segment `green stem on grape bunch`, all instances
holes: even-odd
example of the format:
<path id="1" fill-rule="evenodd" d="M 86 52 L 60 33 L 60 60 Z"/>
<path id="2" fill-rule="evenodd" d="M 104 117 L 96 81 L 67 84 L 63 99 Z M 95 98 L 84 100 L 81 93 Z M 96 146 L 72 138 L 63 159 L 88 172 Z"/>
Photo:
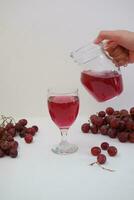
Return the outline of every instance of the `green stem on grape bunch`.
<path id="1" fill-rule="evenodd" d="M 15 121 L 13 117 L 11 116 L 7 117 L 3 115 L 1 115 L 0 121 L 2 121 L 0 124 L 1 127 L 5 127 L 7 125 L 5 124 L 11 123 L 15 123 Z"/>

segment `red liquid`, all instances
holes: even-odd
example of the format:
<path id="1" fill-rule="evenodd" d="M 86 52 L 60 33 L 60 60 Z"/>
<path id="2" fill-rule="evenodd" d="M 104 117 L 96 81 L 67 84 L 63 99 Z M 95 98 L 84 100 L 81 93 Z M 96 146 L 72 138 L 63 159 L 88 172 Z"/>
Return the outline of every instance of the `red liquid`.
<path id="1" fill-rule="evenodd" d="M 115 71 L 108 71 L 98 72 L 89 70 L 87 71 L 83 71 L 81 74 L 81 81 L 84 86 L 87 90 L 97 101 L 102 102 L 110 99 L 120 94 L 123 90 L 122 75 Z"/>
<path id="2" fill-rule="evenodd" d="M 79 108 L 79 100 L 77 96 L 50 96 L 48 100 L 48 106 L 50 115 L 52 119 L 58 127 L 63 129 L 65 128 L 69 128 L 75 120 L 77 116 Z"/>

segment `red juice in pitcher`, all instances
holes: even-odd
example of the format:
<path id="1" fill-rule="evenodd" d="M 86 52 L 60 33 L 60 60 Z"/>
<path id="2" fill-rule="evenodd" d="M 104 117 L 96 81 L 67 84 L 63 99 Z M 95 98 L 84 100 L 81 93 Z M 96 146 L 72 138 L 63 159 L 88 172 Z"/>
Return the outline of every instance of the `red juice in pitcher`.
<path id="1" fill-rule="evenodd" d="M 84 86 L 86 89 L 97 101 L 102 102 L 110 99 L 120 94 L 123 90 L 123 88 L 122 75 L 116 71 L 105 71 L 99 72 L 91 70 L 86 70 L 88 71 L 83 71 L 81 74 L 81 81 Z"/>

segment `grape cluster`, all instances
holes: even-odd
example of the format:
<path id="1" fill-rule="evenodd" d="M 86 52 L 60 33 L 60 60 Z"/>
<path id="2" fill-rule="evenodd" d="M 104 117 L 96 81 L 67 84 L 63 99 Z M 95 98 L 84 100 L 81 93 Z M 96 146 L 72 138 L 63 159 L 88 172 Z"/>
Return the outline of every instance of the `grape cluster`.
<path id="1" fill-rule="evenodd" d="M 21 136 L 19 137 L 24 138 L 26 143 L 31 143 L 33 139 L 33 137 L 36 133 L 38 131 L 38 127 L 35 125 L 31 127 L 26 127 L 26 126 L 28 123 L 26 119 L 21 119 L 16 123 L 14 119 L 11 117 L 6 117 L 2 115 L 1 116 L 0 122 L 1 120 L 2 122 L 0 125 L 0 157 L 9 156 L 13 158 L 17 157 L 18 153 L 18 143 L 15 139 L 16 136 Z"/>
<path id="2" fill-rule="evenodd" d="M 83 133 L 90 133 L 96 134 L 100 133 L 100 134 L 109 136 L 111 138 L 118 138 L 120 142 L 122 142 L 124 143 L 128 141 L 129 142 L 134 143 L 134 107 L 130 108 L 130 110 L 123 109 L 119 111 L 120 110 L 113 110 L 115 109 L 111 107 L 107 107 L 105 111 L 100 111 L 96 114 L 91 115 L 89 118 L 89 119 L 88 123 L 86 123 L 82 124 L 81 129 Z"/>
<path id="3" fill-rule="evenodd" d="M 99 165 L 99 166 L 104 164 L 105 163 L 107 159 L 105 154 L 102 153 L 102 150 L 107 151 L 108 155 L 112 157 L 116 155 L 117 153 L 118 152 L 116 147 L 114 146 L 109 146 L 109 143 L 105 142 L 104 142 L 103 143 L 102 142 L 100 146 L 101 147 L 95 146 L 91 148 L 91 153 L 92 155 L 97 157 L 97 161 L 90 164 L 90 165 L 94 165 L 95 163 Z M 102 167 L 102 168 L 107 170 L 109 171 L 113 171 L 113 170 Z"/>

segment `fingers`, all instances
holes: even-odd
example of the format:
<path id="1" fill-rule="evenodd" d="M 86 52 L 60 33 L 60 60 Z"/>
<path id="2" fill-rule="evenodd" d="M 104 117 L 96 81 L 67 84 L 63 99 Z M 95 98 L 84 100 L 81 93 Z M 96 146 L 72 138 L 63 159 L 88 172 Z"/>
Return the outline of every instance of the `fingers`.
<path id="1" fill-rule="evenodd" d="M 129 54 L 129 63 L 134 63 L 134 51 L 130 51 Z"/>
<path id="2" fill-rule="evenodd" d="M 113 60 L 113 64 L 114 62 L 116 66 L 125 66 L 129 63 L 128 58 L 129 57 L 115 57 Z"/>
<path id="3" fill-rule="evenodd" d="M 116 46 L 111 46 L 106 48 L 106 50 L 109 54 L 111 57 L 128 57 L 129 55 L 129 51 L 122 47 L 118 45 Z"/>
<path id="4" fill-rule="evenodd" d="M 118 37 L 118 32 L 116 31 L 101 31 L 96 39 L 95 39 L 94 43 L 97 44 L 98 44 L 104 40 L 109 40 L 116 41 Z"/>
<path id="5" fill-rule="evenodd" d="M 113 64 L 114 62 L 115 66 L 119 67 L 128 65 L 128 63 L 127 59 L 123 60 L 115 61 L 117 60 L 113 59 Z"/>
<path id="6" fill-rule="evenodd" d="M 127 64 L 128 64 L 129 60 L 129 51 L 122 47 L 118 45 L 117 46 L 109 44 L 111 45 L 107 46 L 106 50 L 108 53 L 113 59 L 113 63 L 117 66 L 123 66 Z"/>
<path id="7" fill-rule="evenodd" d="M 104 46 L 106 48 L 113 47 L 117 47 L 119 45 L 117 43 L 111 40 L 108 40 Z"/>
<path id="8" fill-rule="evenodd" d="M 98 44 L 104 40 L 107 40 L 106 47 L 105 45 L 104 50 L 106 50 L 113 59 L 113 61 L 117 67 L 118 64 L 120 66 L 125 65 L 129 63 L 134 63 L 134 32 L 132 32 L 124 30 L 117 30 L 113 31 L 101 31 L 93 43 Z"/>
<path id="9" fill-rule="evenodd" d="M 122 66 L 124 66 L 130 63 L 134 63 L 134 51 L 129 51 L 129 55 L 128 53 L 123 54 L 125 53 L 119 54 L 121 55 L 117 54 L 119 55 L 115 54 L 117 55 L 113 57 L 113 62 L 117 67 Z"/>

